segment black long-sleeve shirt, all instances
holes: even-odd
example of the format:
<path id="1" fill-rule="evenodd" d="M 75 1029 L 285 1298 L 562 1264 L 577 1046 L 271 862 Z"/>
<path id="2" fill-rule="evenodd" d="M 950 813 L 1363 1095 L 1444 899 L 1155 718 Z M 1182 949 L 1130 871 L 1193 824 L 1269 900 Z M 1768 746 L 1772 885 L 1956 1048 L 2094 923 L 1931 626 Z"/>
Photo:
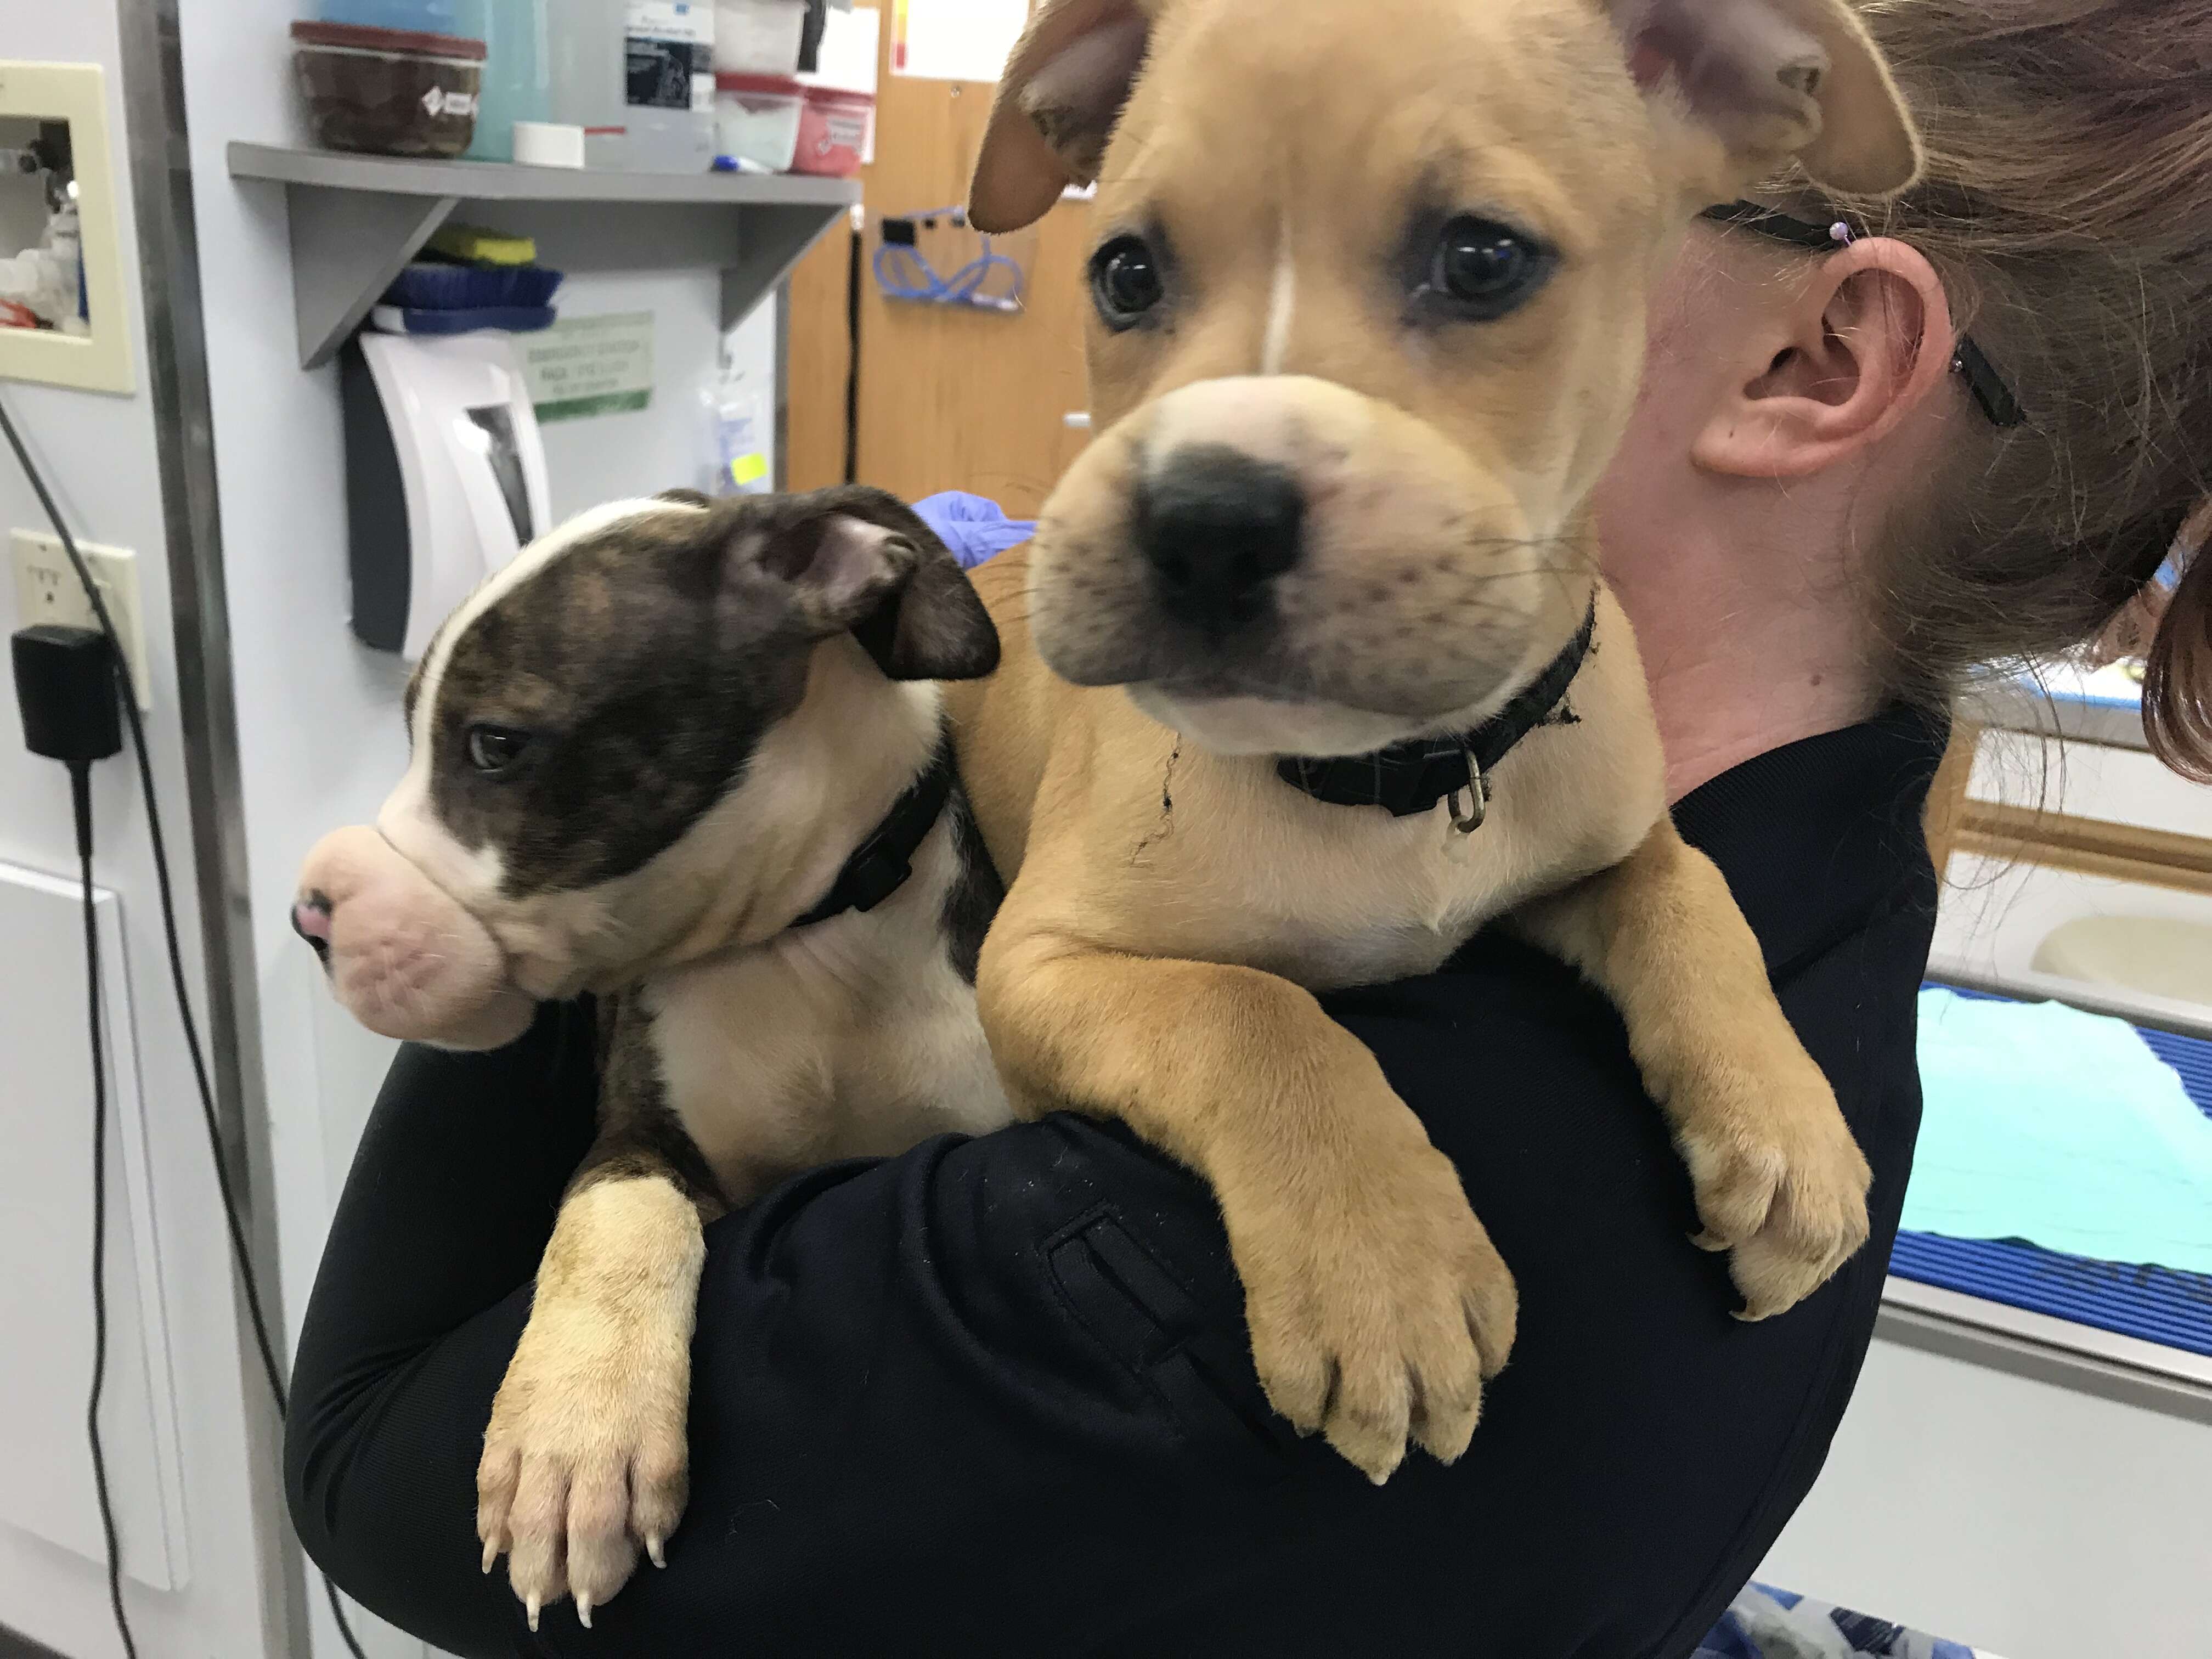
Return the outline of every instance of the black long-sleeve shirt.
<path id="1" fill-rule="evenodd" d="M 1548 958 L 1486 935 L 1432 976 L 1328 998 L 1451 1158 L 1521 1288 L 1521 1335 L 1466 1457 L 1448 1469 L 1417 1454 L 1383 1489 L 1272 1419 L 1252 1373 L 1222 1229 L 1205 1187 L 1113 1126 L 1065 1116 L 815 1173 L 709 1227 L 692 1375 L 690 1506 L 661 1572 L 646 1565 L 584 1632 L 565 1603 L 532 1636 L 501 1572 L 479 1575 L 473 1475 L 491 1400 L 527 1315 L 530 1282 L 564 1183 L 591 1138 L 594 1087 L 587 1009 L 549 1006 L 522 1041 L 485 1056 L 404 1051 L 383 1089 L 337 1216 L 301 1339 L 285 1460 L 294 1516 L 309 1553 L 349 1593 L 434 1644 L 464 1656 L 1136 1656 L 1456 1655 L 1510 1659 L 1624 1659 L 1686 1654 L 1754 1567 L 1819 1470 L 1869 1341 L 1918 1122 L 1913 1026 L 1936 893 L 1918 819 L 1941 734 L 1896 712 L 1755 758 L 1686 799 L 1677 821 L 1720 864 L 1762 944 L 1784 1008 L 1831 1079 L 1875 1170 L 1873 1240 L 1831 1285 L 1778 1321 L 1742 1326 L 1722 1262 L 1695 1251 L 1689 1185 L 1606 1002 Z"/>

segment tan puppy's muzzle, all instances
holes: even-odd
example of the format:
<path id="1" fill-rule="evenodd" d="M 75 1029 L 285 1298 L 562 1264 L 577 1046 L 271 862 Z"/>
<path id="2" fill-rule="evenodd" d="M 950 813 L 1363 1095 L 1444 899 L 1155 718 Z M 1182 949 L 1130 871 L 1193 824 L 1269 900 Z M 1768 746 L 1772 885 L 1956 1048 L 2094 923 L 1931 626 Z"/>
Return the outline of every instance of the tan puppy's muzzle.
<path id="1" fill-rule="evenodd" d="M 1083 454 L 1047 504 L 1032 558 L 1032 615 L 1039 650 L 1053 670 L 1078 684 L 1147 687 L 1139 699 L 1158 714 L 1162 699 L 1188 718 L 1195 705 L 1253 702 L 1298 710 L 1299 752 L 1359 752 L 1480 703 L 1522 667 L 1535 645 L 1578 622 L 1588 567 L 1577 548 L 1534 531 L 1498 471 L 1421 419 L 1332 380 L 1278 374 L 1201 380 L 1139 406 Z"/>

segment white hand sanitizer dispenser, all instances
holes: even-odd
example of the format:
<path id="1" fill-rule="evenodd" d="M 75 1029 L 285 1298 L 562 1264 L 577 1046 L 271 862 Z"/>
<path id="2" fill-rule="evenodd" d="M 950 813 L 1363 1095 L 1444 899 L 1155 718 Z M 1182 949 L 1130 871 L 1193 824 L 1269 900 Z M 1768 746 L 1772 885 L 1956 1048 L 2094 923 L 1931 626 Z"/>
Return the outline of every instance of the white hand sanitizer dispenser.
<path id="1" fill-rule="evenodd" d="M 418 660 L 440 623 L 484 580 L 550 527 L 549 491 L 540 434 L 511 336 L 490 331 L 446 337 L 362 333 L 341 358 L 354 630 L 365 643 Z"/>

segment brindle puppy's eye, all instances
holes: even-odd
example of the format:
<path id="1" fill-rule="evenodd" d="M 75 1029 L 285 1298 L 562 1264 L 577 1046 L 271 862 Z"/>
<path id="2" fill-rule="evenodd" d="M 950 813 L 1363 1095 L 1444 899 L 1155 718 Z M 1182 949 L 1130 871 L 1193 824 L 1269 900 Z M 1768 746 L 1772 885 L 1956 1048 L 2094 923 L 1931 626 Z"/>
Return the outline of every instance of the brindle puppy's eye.
<path id="1" fill-rule="evenodd" d="M 1095 304 L 1105 325 L 1117 332 L 1133 327 L 1160 302 L 1164 294 L 1164 281 L 1159 260 L 1146 240 L 1133 234 L 1124 234 L 1103 244 L 1091 258 L 1090 274 Z"/>
<path id="2" fill-rule="evenodd" d="M 1502 223 L 1465 214 L 1447 221 L 1436 239 L 1421 293 L 1458 319 L 1492 321 L 1518 307 L 1537 290 L 1549 270 L 1553 260 L 1534 240 Z"/>
<path id="3" fill-rule="evenodd" d="M 483 724 L 470 726 L 466 734 L 466 750 L 471 764 L 480 773 L 495 776 L 510 769 L 524 757 L 531 744 L 531 734 L 516 729 Z"/>

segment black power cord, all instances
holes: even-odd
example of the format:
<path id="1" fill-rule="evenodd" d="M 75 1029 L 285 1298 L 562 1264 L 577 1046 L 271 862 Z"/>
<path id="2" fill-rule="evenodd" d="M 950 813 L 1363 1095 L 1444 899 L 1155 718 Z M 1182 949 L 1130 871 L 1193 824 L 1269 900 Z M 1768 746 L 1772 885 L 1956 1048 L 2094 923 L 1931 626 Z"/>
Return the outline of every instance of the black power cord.
<path id="1" fill-rule="evenodd" d="M 289 1398 L 245 1237 L 241 1210 L 228 1172 L 204 1054 L 191 1004 L 149 745 L 118 630 L 92 574 L 4 404 L 0 404 L 0 428 L 62 545 L 98 622 L 104 649 L 105 719 L 111 726 L 118 701 L 127 723 L 145 809 L 172 988 L 192 1069 L 198 1099 L 233 1255 L 261 1364 L 281 1421 L 289 1412 Z M 104 1237 L 105 1147 L 104 1064 L 98 1030 L 100 984 L 95 960 L 92 981 L 97 1125 L 94 1200 L 95 1358 L 93 1407 L 96 1412 L 105 1358 Z M 118 752 L 111 745 L 96 755 L 64 757 L 70 765 L 87 904 L 88 950 L 97 951 L 91 908 L 89 762 Z M 105 1466 L 95 1421 L 91 1426 L 94 1463 L 107 1544 L 110 1595 L 127 1652 L 137 1656 L 121 1605 L 117 1536 L 109 1508 Z M 329 1577 L 324 1574 L 325 1594 L 342 1638 L 353 1659 L 367 1659 Z M 26 634 L 83 631 L 31 629 Z"/>
<path id="2" fill-rule="evenodd" d="M 91 1299 L 94 1323 L 93 1355 L 85 1423 L 105 1549 L 106 1583 L 113 1620 L 128 1659 L 137 1659 L 137 1647 L 124 1606 L 118 1533 L 99 1415 L 105 1389 L 108 1337 L 105 1264 L 106 1196 L 107 1091 L 97 908 L 92 871 L 91 768 L 121 749 L 112 647 L 103 635 L 83 629 L 40 626 L 22 629 L 12 640 L 11 653 L 26 744 L 33 753 L 63 763 L 69 770 L 79 865 L 85 941 L 93 1106 L 92 1142 Z"/>
<path id="3" fill-rule="evenodd" d="M 106 1098 L 98 926 L 91 860 L 92 829 L 88 763 L 71 763 L 70 772 L 80 863 L 88 974 L 88 1007 L 93 1081 L 93 1198 L 91 1273 L 94 1321 L 94 1355 L 86 1416 L 87 1432 L 106 1550 L 106 1580 L 112 1612 L 128 1659 L 137 1659 L 137 1650 L 123 1602 L 119 1542 L 99 1420 L 105 1380 L 107 1344 L 107 1316 L 105 1283 Z"/>

